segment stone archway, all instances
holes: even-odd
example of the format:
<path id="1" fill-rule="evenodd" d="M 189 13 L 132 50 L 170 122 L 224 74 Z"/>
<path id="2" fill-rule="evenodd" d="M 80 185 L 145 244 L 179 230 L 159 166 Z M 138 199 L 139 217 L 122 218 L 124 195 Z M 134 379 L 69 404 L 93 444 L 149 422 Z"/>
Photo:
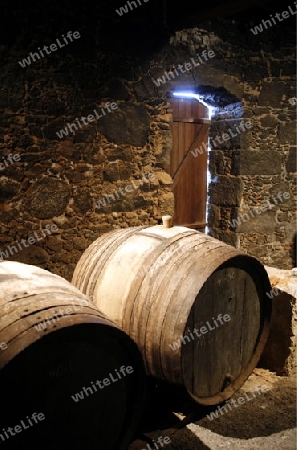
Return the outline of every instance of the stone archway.
<path id="1" fill-rule="evenodd" d="M 249 129 L 242 126 L 246 123 L 250 124 L 242 102 L 244 91 L 243 84 L 235 74 L 227 74 L 225 68 L 226 49 L 218 36 L 212 32 L 205 29 L 194 28 L 178 31 L 172 36 L 168 45 L 162 49 L 162 61 L 157 67 L 155 61 L 151 73 L 151 78 L 156 88 L 157 97 L 168 98 L 170 92 L 174 90 L 191 90 L 197 93 L 202 102 L 213 110 L 209 132 L 209 166 L 210 180 L 208 188 L 208 228 L 207 232 L 211 235 L 236 247 L 240 247 L 240 240 L 235 228 L 230 228 L 231 221 L 237 214 L 243 196 L 243 186 L 240 174 L 240 152 L 248 149 L 249 144 L 248 139 Z"/>
<path id="2" fill-rule="evenodd" d="M 265 264 L 281 268 L 291 268 L 293 263 L 292 252 L 292 242 L 294 234 L 294 181 L 296 150 L 295 114 L 289 100 L 294 95 L 295 83 L 290 77 L 269 77 L 269 68 L 274 58 L 275 50 L 274 46 L 264 54 L 258 46 L 249 43 L 245 31 L 239 32 L 236 22 L 217 25 L 206 22 L 204 28 L 188 28 L 175 32 L 161 50 L 150 59 L 150 70 L 141 81 L 150 91 L 154 87 L 155 99 L 166 101 L 169 90 L 196 89 L 205 103 L 214 108 L 210 130 L 210 162 L 209 167 L 211 179 L 208 194 L 209 212 L 208 216 L 209 232 L 212 236 L 243 250 L 260 259 Z M 249 44 L 250 52 L 246 54 L 244 44 Z M 290 62 L 290 49 L 286 56 Z M 280 201 L 275 200 L 277 195 L 281 197 Z M 231 130 L 234 135 L 227 137 Z"/>

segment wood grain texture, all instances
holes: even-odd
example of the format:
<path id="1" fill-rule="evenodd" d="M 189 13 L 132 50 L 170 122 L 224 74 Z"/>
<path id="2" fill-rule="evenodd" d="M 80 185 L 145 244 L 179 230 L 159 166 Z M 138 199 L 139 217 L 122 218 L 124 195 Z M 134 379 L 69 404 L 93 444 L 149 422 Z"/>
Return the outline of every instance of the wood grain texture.
<path id="1" fill-rule="evenodd" d="M 185 225 L 190 224 L 194 228 L 204 229 L 206 218 L 207 182 L 207 167 L 208 155 L 207 148 L 209 123 L 203 122 L 208 116 L 208 108 L 196 100 L 190 100 L 172 99 L 172 112 L 173 116 L 172 131 L 172 147 L 170 161 L 170 174 L 173 179 L 172 189 L 174 193 L 175 204 L 174 223 L 177 225 Z M 203 151 L 195 157 L 191 152 L 198 148 Z"/>
<path id="2" fill-rule="evenodd" d="M 38 267 L 11 261 L 0 261 L 0 342 L 5 342 L 7 348 L 0 351 L 0 397 L 3 404 L 17 404 L 18 408 L 10 408 L 10 412 L 1 417 L 1 426 L 5 427 L 18 423 L 33 411 L 43 412 L 46 416 L 45 425 L 37 430 L 33 437 L 28 433 L 21 433 L 19 439 L 12 437 L 15 448 L 22 448 L 28 438 L 40 443 L 46 436 L 49 440 L 59 435 L 59 443 L 54 442 L 50 448 L 63 449 L 68 444 L 75 447 L 78 442 L 86 442 L 87 448 L 126 449 L 137 428 L 144 404 L 145 388 L 145 371 L 141 355 L 138 348 L 131 338 L 104 314 L 81 292 L 72 284 L 60 277 Z M 110 373 L 114 374 L 123 366 L 130 366 L 134 369 L 132 374 L 103 389 L 92 390 L 91 383 L 108 377 Z M 85 387 L 89 387 L 89 391 L 75 403 L 71 396 L 81 391 Z"/>
<path id="3" fill-rule="evenodd" d="M 121 327 L 137 344 L 143 356 L 148 375 L 185 386 L 192 397 L 201 404 L 216 404 L 228 398 L 240 387 L 256 366 L 267 339 L 270 316 L 270 302 L 265 294 L 271 285 L 263 265 L 256 259 L 218 240 L 197 231 L 180 226 L 169 228 L 158 225 L 151 227 L 134 227 L 109 233 L 97 239 L 83 255 L 75 270 L 72 282 L 80 289 L 86 290 L 99 308 Z M 208 321 L 213 328 L 203 335 L 202 339 L 188 338 L 195 327 L 200 327 Z M 230 320 L 217 327 L 213 322 L 219 314 L 230 316 Z M 93 282 L 96 275 L 90 271 L 96 266 L 97 282 Z M 172 343 L 186 341 L 174 349 Z"/>

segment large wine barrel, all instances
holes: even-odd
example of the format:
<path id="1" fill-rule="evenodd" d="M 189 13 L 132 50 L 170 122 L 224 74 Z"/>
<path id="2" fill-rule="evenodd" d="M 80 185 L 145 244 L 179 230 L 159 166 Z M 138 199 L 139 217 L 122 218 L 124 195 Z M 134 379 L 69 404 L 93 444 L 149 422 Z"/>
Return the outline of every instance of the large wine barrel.
<path id="1" fill-rule="evenodd" d="M 41 268 L 12 261 L 0 261 L 0 268 L 0 428 L 0 442 L 7 448 L 24 448 L 27 443 L 29 448 L 63 449 L 68 448 L 126 450 L 138 427 L 144 403 L 146 376 L 141 354 L 136 344 L 98 309 L 92 302 L 68 281 Z M 20 427 L 10 434 L 8 428 Z"/>
<path id="2" fill-rule="evenodd" d="M 192 397 L 200 404 L 211 405 L 217 404 L 231 397 L 236 390 L 240 388 L 256 366 L 267 339 L 271 309 L 269 299 L 265 294 L 270 288 L 269 279 L 264 267 L 257 259 L 203 233 L 181 226 L 168 227 L 164 225 L 136 227 L 116 230 L 102 235 L 86 249 L 75 268 L 72 283 L 92 298 L 99 308 L 107 314 L 138 344 L 144 358 L 147 375 L 184 386 Z"/>

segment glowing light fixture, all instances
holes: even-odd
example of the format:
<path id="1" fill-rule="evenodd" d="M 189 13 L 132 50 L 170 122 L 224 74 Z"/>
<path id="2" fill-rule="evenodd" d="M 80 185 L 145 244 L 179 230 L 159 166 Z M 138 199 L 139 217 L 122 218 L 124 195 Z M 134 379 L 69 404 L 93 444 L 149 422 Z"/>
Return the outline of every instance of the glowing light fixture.
<path id="1" fill-rule="evenodd" d="M 180 98 L 194 98 L 198 100 L 200 100 L 200 96 L 196 93 L 189 91 L 177 91 L 173 92 L 173 95 Z"/>

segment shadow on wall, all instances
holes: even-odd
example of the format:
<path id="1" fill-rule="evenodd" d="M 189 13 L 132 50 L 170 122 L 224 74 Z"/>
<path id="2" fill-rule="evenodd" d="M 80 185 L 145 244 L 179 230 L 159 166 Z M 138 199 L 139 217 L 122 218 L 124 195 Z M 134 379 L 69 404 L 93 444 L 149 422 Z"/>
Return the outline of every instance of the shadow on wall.
<path id="1" fill-rule="evenodd" d="M 266 369 L 275 371 L 279 375 L 288 375 L 292 369 L 290 362 L 290 356 L 293 351 L 291 338 L 294 333 L 292 326 L 292 311 L 294 300 L 292 296 L 285 292 L 280 291 L 276 297 L 272 299 L 272 312 L 270 328 L 268 339 L 260 360 L 258 366 Z"/>

